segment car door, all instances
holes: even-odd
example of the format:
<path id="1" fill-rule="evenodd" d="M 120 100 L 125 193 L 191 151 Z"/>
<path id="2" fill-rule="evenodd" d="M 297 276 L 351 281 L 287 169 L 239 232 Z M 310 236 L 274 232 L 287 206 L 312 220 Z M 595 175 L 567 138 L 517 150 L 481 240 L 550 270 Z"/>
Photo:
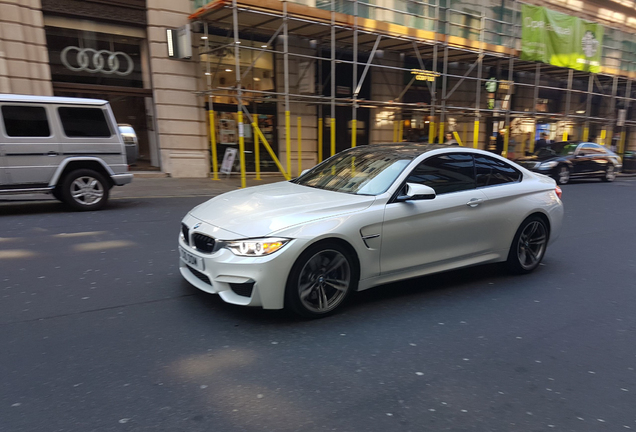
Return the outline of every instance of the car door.
<path id="1" fill-rule="evenodd" d="M 432 187 L 438 195 L 433 199 L 429 200 L 399 202 L 394 199 L 386 205 L 382 232 L 381 261 L 381 274 L 388 274 L 395 272 L 424 270 L 428 267 L 439 265 L 450 265 L 462 259 L 480 254 L 489 247 L 484 241 L 484 221 L 481 215 L 481 208 L 487 197 L 475 187 L 473 156 L 467 153 L 449 153 L 429 158 L 420 163 L 407 177 L 406 182 L 423 184 Z"/>
<path id="2" fill-rule="evenodd" d="M 594 167 L 594 156 L 590 149 L 589 144 L 580 144 L 577 148 L 574 155 L 572 159 L 572 174 L 575 176 L 583 176 L 593 171 Z"/>
<path id="3" fill-rule="evenodd" d="M 5 184 L 13 186 L 23 185 L 28 186 L 48 184 L 63 157 L 60 150 L 60 146 L 53 133 L 53 125 L 46 105 L 19 103 L 5 103 L 0 108 L 0 112 L 3 125 L 2 134 L 4 161 L 3 161 Z"/>

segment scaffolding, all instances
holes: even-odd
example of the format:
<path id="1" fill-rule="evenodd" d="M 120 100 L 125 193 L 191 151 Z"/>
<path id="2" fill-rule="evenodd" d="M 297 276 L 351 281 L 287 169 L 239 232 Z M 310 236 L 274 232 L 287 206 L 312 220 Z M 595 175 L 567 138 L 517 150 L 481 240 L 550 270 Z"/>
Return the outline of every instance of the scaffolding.
<path id="1" fill-rule="evenodd" d="M 405 115 L 416 113 L 429 130 L 425 142 L 443 142 L 448 132 L 462 145 L 488 148 L 492 136 L 500 132 L 504 136 L 503 155 L 510 155 L 511 136 L 515 137 L 518 154 L 533 149 L 540 123 L 549 122 L 553 139 L 589 141 L 592 130 L 601 144 L 608 144 L 615 133 L 620 132 L 619 154 L 624 152 L 627 131 L 636 125 L 636 116 L 627 115 L 635 98 L 632 81 L 636 75 L 636 57 L 630 47 L 621 48 L 619 29 L 611 29 L 612 36 L 604 47 L 603 68 L 601 73 L 582 72 L 519 59 L 521 36 L 521 0 L 504 0 L 498 17 L 493 17 L 485 1 L 473 4 L 470 11 L 447 8 L 444 0 L 405 0 L 406 10 L 392 8 L 370 0 L 301 0 L 297 2 L 273 0 L 215 0 L 190 15 L 190 21 L 202 23 L 203 34 L 200 52 L 204 57 L 207 89 L 201 93 L 209 102 L 210 138 L 214 178 L 218 178 L 218 162 L 213 99 L 223 97 L 236 99 L 239 155 L 242 187 L 246 185 L 244 117 L 251 128 L 254 148 L 256 178 L 260 178 L 260 145 L 264 146 L 279 171 L 289 180 L 292 176 L 292 106 L 315 106 L 317 135 L 316 162 L 323 160 L 323 140 L 327 141 L 328 156 L 336 153 L 337 107 L 349 107 L 351 115 L 346 128 L 350 134 L 348 146 L 357 146 L 360 109 L 372 109 L 384 115 L 383 120 L 366 123 L 368 134 L 372 134 L 372 126 L 390 132 L 395 143 L 410 139 L 404 131 L 413 124 Z M 251 103 L 273 103 L 284 107 L 284 142 L 285 166 L 276 156 L 278 143 L 269 142 L 260 129 L 257 116 L 247 110 Z M 257 90 L 244 84 L 249 73 L 264 54 L 272 56 L 276 64 L 282 63 L 282 76 L 276 71 L 274 88 Z M 225 64 L 210 59 L 218 52 L 234 52 L 235 83 L 214 86 L 213 78 Z M 399 88 L 391 97 L 382 97 L 371 89 L 362 94 L 372 74 L 377 74 L 376 82 Z M 296 124 L 296 175 L 302 171 L 302 116 L 298 114 Z M 337 85 L 338 70 L 351 69 L 351 88 L 340 89 Z M 298 91 L 301 78 L 318 76 L 311 91 Z M 297 85 L 291 86 L 290 59 L 296 59 L 294 75 Z M 405 97 L 418 86 L 420 101 Z M 241 56 L 250 51 L 251 64 L 242 65 Z M 489 120 L 487 134 L 483 127 L 484 118 Z M 243 44 L 241 40 L 257 40 L 256 44 Z M 294 50 L 290 48 L 290 37 L 295 41 Z M 520 101 L 512 106 L 513 95 Z M 468 129 L 472 129 L 472 141 L 468 137 Z"/>

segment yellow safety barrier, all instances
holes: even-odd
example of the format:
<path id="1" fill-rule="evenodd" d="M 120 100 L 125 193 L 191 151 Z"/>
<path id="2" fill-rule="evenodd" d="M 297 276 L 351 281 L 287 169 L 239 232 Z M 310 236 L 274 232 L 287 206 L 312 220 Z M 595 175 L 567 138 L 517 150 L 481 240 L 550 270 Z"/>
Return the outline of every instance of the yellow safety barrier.
<path id="1" fill-rule="evenodd" d="M 213 180 L 219 180 L 218 173 L 217 147 L 216 139 L 215 126 L 215 122 L 214 111 L 210 109 L 209 114 L 210 129 L 211 143 L 212 161 L 213 175 Z"/>
<path id="2" fill-rule="evenodd" d="M 435 139 L 436 125 L 434 121 L 431 121 L 429 125 L 429 135 L 428 142 L 433 144 Z"/>
<path id="3" fill-rule="evenodd" d="M 260 173 L 260 149 L 259 138 L 255 131 L 253 135 L 254 139 L 254 146 L 255 162 L 256 180 L 261 180 Z M 258 115 L 254 115 L 254 121 L 252 124 L 253 132 L 258 128 L 256 120 L 257 116 Z"/>
<path id="4" fill-rule="evenodd" d="M 246 176 L 245 159 L 245 155 L 244 134 L 243 115 L 242 111 L 238 111 L 238 119 L 239 141 L 239 155 L 241 175 L 241 188 L 246 188 Z"/>
<path id="5" fill-rule="evenodd" d="M 607 132 L 606 129 L 602 129 L 601 131 L 600 140 L 600 144 L 604 146 L 605 144 L 605 140 Z"/>
<path id="6" fill-rule="evenodd" d="M 318 163 L 321 163 L 323 159 L 323 120 L 321 117 L 318 121 Z"/>
<path id="7" fill-rule="evenodd" d="M 475 149 L 479 148 L 479 132 L 480 122 L 477 120 L 474 121 L 473 141 L 473 146 Z"/>
<path id="8" fill-rule="evenodd" d="M 588 141 L 589 133 L 589 127 L 585 126 L 584 129 L 583 134 L 582 141 Z"/>
<path id="9" fill-rule="evenodd" d="M 562 139 L 562 141 L 567 141 L 568 139 L 568 132 L 567 127 L 564 131 Z"/>
<path id="10" fill-rule="evenodd" d="M 285 120 L 286 142 L 286 152 L 287 170 L 288 176 L 291 177 L 291 148 L 290 125 L 290 111 L 285 111 Z"/>
<path id="11" fill-rule="evenodd" d="M 302 135 L 301 118 L 299 115 L 297 118 L 297 141 L 298 139 L 297 157 L 298 163 L 297 161 L 298 166 L 297 171 L 299 177 L 302 171 Z"/>
<path id="12" fill-rule="evenodd" d="M 254 123 L 253 123 L 255 135 L 256 133 L 268 152 L 270 156 L 275 163 L 281 173 L 282 173 L 286 180 L 290 180 L 291 178 L 285 170 L 276 156 L 268 142 L 262 133 L 259 127 Z"/>
<path id="13" fill-rule="evenodd" d="M 454 130 L 453 135 L 455 139 L 461 147 L 462 146 L 463 146 L 462 140 L 460 138 L 459 134 L 455 131 Z"/>
<path id="14" fill-rule="evenodd" d="M 444 135 L 445 125 L 443 122 L 439 124 L 439 128 L 438 143 L 442 144 L 443 142 L 444 144 Z"/>

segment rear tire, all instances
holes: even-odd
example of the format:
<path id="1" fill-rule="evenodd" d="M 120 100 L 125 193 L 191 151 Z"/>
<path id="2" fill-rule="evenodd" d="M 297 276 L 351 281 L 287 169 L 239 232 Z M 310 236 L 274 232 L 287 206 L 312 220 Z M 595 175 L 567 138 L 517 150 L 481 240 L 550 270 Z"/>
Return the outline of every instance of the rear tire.
<path id="1" fill-rule="evenodd" d="M 359 271 L 356 261 L 347 249 L 335 242 L 321 242 L 310 247 L 302 253 L 296 261 L 289 275 L 285 292 L 285 305 L 298 315 L 308 318 L 321 318 L 329 315 L 340 309 L 349 297 L 357 288 L 359 276 Z"/>
<path id="2" fill-rule="evenodd" d="M 537 215 L 533 215 L 524 220 L 515 234 L 508 256 L 507 265 L 510 271 L 517 274 L 523 274 L 530 273 L 538 267 L 544 257 L 547 246 L 549 235 L 547 224 L 543 218 Z"/>
<path id="3" fill-rule="evenodd" d="M 62 182 L 61 191 L 62 200 L 73 209 L 79 211 L 85 211 L 98 210 L 104 207 L 107 202 L 109 195 L 109 185 L 105 178 L 99 173 L 90 169 L 79 169 L 72 172 L 65 176 Z"/>

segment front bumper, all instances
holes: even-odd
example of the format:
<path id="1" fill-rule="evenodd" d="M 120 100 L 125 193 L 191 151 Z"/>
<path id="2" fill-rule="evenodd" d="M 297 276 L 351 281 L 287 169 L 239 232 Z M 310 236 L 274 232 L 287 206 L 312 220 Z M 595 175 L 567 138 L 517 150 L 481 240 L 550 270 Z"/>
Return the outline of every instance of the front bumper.
<path id="1" fill-rule="evenodd" d="M 185 261 L 183 257 L 179 257 L 179 265 L 182 276 L 195 287 L 205 292 L 218 295 L 227 303 L 246 306 L 258 306 L 268 309 L 282 309 L 284 305 L 284 294 L 288 276 L 295 261 L 304 248 L 304 242 L 296 239 L 291 241 L 280 250 L 269 256 L 259 257 L 244 257 L 236 255 L 228 249 L 221 249 L 211 254 L 201 253 L 186 243 L 180 235 L 179 242 L 179 247 L 184 251 L 198 258 L 202 264 L 197 268 L 192 264 Z M 201 226 L 197 231 L 204 232 L 205 227 Z"/>

